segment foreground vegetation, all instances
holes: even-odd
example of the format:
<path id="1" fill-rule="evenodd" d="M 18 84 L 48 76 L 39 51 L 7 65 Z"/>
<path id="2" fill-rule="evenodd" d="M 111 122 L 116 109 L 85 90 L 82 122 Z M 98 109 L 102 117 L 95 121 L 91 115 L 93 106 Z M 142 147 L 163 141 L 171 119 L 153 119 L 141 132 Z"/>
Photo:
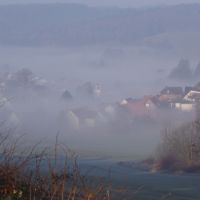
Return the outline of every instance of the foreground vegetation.
<path id="1" fill-rule="evenodd" d="M 154 171 L 160 171 L 165 170 L 175 172 L 186 172 L 195 173 L 200 172 L 200 121 L 198 120 L 192 122 L 184 124 L 182 126 L 174 128 L 169 128 L 169 127 L 163 130 L 162 137 L 162 142 L 160 146 L 159 145 L 158 154 L 156 160 L 152 161 L 153 160 L 149 160 L 149 163 L 151 163 L 153 172 Z"/>
<path id="2" fill-rule="evenodd" d="M 101 184 L 98 185 L 90 184 L 88 180 L 82 176 L 76 161 L 76 156 L 72 153 L 63 145 L 57 143 L 53 149 L 46 148 L 41 149 L 38 144 L 31 148 L 29 147 L 26 148 L 22 141 L 22 138 L 14 139 L 7 135 L 1 135 L 0 138 L 0 200 L 99 200 L 108 200 L 112 199 L 110 187 L 106 187 Z"/>

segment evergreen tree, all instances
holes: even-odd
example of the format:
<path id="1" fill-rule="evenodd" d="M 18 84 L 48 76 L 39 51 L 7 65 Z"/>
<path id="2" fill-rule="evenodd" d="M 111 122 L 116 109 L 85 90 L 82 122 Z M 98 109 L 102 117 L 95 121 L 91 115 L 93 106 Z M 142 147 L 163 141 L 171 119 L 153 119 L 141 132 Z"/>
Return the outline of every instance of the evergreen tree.
<path id="1" fill-rule="evenodd" d="M 177 67 L 174 68 L 171 72 L 169 76 L 170 78 L 174 79 L 183 80 L 187 80 L 192 78 L 192 71 L 190 67 L 190 63 L 189 60 L 185 59 L 181 59 L 178 64 Z"/>
<path id="2" fill-rule="evenodd" d="M 195 69 L 194 74 L 195 79 L 196 78 L 200 78 L 200 62 L 199 62 Z"/>

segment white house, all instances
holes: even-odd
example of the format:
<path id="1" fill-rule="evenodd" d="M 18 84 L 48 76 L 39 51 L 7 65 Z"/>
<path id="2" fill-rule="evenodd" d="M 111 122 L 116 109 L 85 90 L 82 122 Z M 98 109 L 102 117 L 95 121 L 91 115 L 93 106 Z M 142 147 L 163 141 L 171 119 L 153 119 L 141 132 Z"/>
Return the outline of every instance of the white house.
<path id="1" fill-rule="evenodd" d="M 193 91 L 193 90 L 189 92 L 185 95 L 184 100 L 191 102 L 200 102 L 200 91 Z"/>
<path id="2" fill-rule="evenodd" d="M 188 102 L 185 102 L 181 103 L 175 103 L 175 109 L 185 112 L 190 112 L 194 110 L 195 109 L 195 105 L 192 103 Z"/>

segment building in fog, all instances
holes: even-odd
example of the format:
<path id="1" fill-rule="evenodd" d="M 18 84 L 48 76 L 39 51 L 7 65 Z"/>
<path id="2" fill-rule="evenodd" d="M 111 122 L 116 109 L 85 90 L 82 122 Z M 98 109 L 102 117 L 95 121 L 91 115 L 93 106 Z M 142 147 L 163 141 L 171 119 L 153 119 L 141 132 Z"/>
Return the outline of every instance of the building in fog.
<path id="1" fill-rule="evenodd" d="M 186 112 L 190 112 L 195 110 L 195 104 L 191 103 L 192 102 L 183 101 L 181 102 L 176 102 L 174 105 L 175 109 L 179 110 L 180 111 Z"/>
<path id="2" fill-rule="evenodd" d="M 184 100 L 191 102 L 200 102 L 200 91 L 196 91 L 192 90 L 190 91 L 184 96 Z"/>
<path id="3" fill-rule="evenodd" d="M 176 101 L 181 100 L 184 94 L 182 87 L 166 87 L 160 92 L 159 97 L 159 101 L 164 102 L 168 102 L 170 103 Z"/>

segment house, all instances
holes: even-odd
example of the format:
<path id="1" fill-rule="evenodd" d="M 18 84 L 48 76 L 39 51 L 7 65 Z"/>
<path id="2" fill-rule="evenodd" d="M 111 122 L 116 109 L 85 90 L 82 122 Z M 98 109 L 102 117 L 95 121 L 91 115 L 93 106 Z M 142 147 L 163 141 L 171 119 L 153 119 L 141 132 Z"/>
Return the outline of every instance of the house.
<path id="1" fill-rule="evenodd" d="M 168 87 L 168 86 L 164 88 L 160 93 L 162 95 L 182 95 L 183 94 L 183 90 L 182 87 Z"/>
<path id="2" fill-rule="evenodd" d="M 144 96 L 143 100 L 144 102 L 144 106 L 145 104 L 146 109 L 151 110 L 155 110 L 158 106 L 158 100 L 156 96 Z"/>
<path id="3" fill-rule="evenodd" d="M 192 90 L 186 94 L 183 99 L 189 102 L 196 102 L 194 103 L 200 102 L 200 91 L 196 91 Z"/>
<path id="4" fill-rule="evenodd" d="M 71 111 L 78 117 L 80 125 L 82 125 L 86 127 L 94 127 L 96 125 L 96 121 L 98 116 L 98 112 L 94 111 L 87 107 L 82 107 L 74 109 Z"/>
<path id="5" fill-rule="evenodd" d="M 73 130 L 80 130 L 83 128 L 92 128 L 96 126 L 96 124 L 98 116 L 98 112 L 92 110 L 86 107 L 81 107 L 80 108 L 70 109 L 68 110 L 64 110 L 59 114 L 58 119 L 59 123 L 62 128 L 62 129 Z"/>
<path id="6" fill-rule="evenodd" d="M 160 104 L 162 105 L 163 103 L 168 104 L 168 108 L 174 109 L 185 112 L 189 112 L 194 110 L 195 108 L 193 97 L 193 92 L 194 87 L 185 87 L 185 90 L 183 91 L 182 87 L 165 87 L 161 92 L 159 98 Z M 200 96 L 200 92 L 196 92 L 199 93 Z"/>
<path id="7" fill-rule="evenodd" d="M 135 116 L 140 117 L 152 116 L 151 115 L 153 110 L 154 111 L 157 107 L 156 102 L 156 98 L 152 96 L 145 96 L 144 98 L 140 99 L 134 99 L 130 98 L 122 100 L 120 104 L 123 108 L 124 108 L 130 113 Z"/>
<path id="8" fill-rule="evenodd" d="M 186 86 L 185 88 L 184 95 L 188 94 L 190 91 L 199 91 L 196 87 Z"/>
<path id="9" fill-rule="evenodd" d="M 124 106 L 134 102 L 136 100 L 131 98 L 125 98 L 127 99 L 123 99 L 120 103 L 121 106 Z"/>
<path id="10" fill-rule="evenodd" d="M 191 103 L 192 102 L 183 101 L 181 102 L 176 102 L 174 105 L 175 109 L 181 111 L 186 112 L 190 112 L 195 110 L 195 104 Z"/>
<path id="11" fill-rule="evenodd" d="M 168 102 L 170 103 L 176 101 L 181 100 L 184 94 L 182 87 L 165 87 L 160 93 L 158 98 L 160 102 Z"/>

